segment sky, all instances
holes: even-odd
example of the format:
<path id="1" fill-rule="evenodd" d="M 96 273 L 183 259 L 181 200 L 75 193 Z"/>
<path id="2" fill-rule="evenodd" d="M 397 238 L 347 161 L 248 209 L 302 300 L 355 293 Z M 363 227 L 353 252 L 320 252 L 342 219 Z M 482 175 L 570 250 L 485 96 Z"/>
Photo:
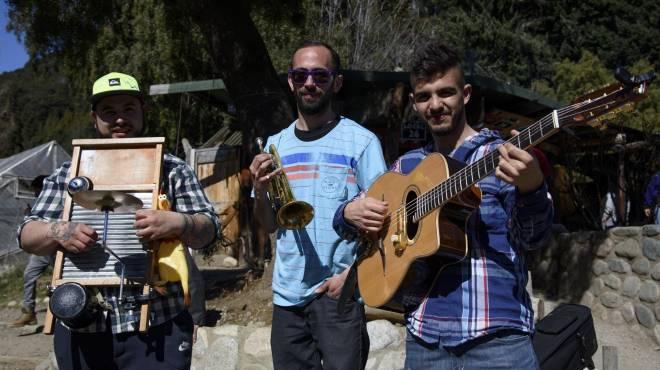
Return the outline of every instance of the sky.
<path id="1" fill-rule="evenodd" d="M 7 32 L 6 27 L 8 20 L 8 10 L 7 5 L 4 0 L 0 0 L 0 73 L 11 71 L 22 68 L 29 59 L 27 52 L 23 44 L 19 42 L 16 36 L 12 33 Z"/>

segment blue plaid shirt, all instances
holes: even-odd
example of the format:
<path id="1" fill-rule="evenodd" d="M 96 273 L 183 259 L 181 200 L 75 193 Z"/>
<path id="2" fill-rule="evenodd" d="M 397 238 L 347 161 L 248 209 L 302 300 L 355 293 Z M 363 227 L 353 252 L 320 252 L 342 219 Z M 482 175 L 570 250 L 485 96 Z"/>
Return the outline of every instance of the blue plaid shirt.
<path id="1" fill-rule="evenodd" d="M 533 312 L 529 296 L 525 288 L 527 283 L 526 251 L 543 246 L 549 240 L 553 214 L 552 203 L 545 184 L 534 193 L 520 195 L 513 186 L 491 175 L 478 183 L 482 196 L 480 207 L 468 220 L 469 253 L 467 257 L 458 263 L 449 265 L 442 270 L 430 289 L 425 289 L 402 291 L 397 295 L 406 308 L 405 318 L 411 334 L 429 344 L 439 344 L 446 347 L 454 347 L 479 337 L 505 329 L 513 329 L 529 333 L 533 332 Z M 473 163 L 504 142 L 495 131 L 485 129 L 467 139 L 450 154 L 452 158 L 468 164 Z M 405 174 L 410 173 L 434 148 L 430 145 L 406 153 L 393 164 L 390 170 Z M 343 213 L 347 201 L 336 212 L 333 227 L 342 237 L 352 240 L 357 236 L 357 230 L 344 220 Z M 422 261 L 412 266 L 426 276 L 437 273 Z"/>
<path id="2" fill-rule="evenodd" d="M 215 241 L 220 230 L 218 218 L 193 171 L 182 159 L 165 153 L 163 161 L 163 177 L 161 189 L 172 200 L 172 207 L 178 212 L 193 214 L 203 214 L 211 219 L 215 227 Z M 71 163 L 66 162 L 51 175 L 44 180 L 43 188 L 30 213 L 19 227 L 18 232 L 18 241 L 20 247 L 20 236 L 25 224 L 32 221 L 56 221 L 60 219 L 63 211 L 66 192 L 66 181 Z M 109 323 L 114 334 L 138 330 L 140 305 L 135 309 L 126 309 L 118 304 L 119 287 L 103 287 L 98 289 L 101 293 L 105 301 L 112 309 L 99 316 L 99 320 L 84 328 L 75 330 L 81 332 L 105 332 Z M 185 309 L 182 291 L 180 283 L 167 283 L 168 294 L 151 300 L 149 321 L 151 326 L 155 326 L 171 320 Z M 126 287 L 124 295 L 138 295 L 142 293 L 141 288 Z"/>

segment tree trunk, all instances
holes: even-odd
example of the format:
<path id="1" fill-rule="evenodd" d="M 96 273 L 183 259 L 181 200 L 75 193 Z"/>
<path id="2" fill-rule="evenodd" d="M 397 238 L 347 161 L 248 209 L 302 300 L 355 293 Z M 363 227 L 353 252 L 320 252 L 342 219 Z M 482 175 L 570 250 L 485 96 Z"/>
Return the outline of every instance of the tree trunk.
<path id="1" fill-rule="evenodd" d="M 263 41 L 249 15 L 249 7 L 243 2 L 208 2 L 180 2 L 182 8 L 188 8 L 193 21 L 198 24 L 207 43 L 207 48 L 212 60 L 214 73 L 223 79 L 234 102 L 242 129 L 243 139 L 241 168 L 247 167 L 256 151 L 255 140 L 257 136 L 265 137 L 282 129 L 293 120 L 292 98 L 286 86 L 279 81 Z"/>
<path id="2" fill-rule="evenodd" d="M 255 144 L 256 137 L 265 137 L 278 131 L 287 126 L 294 117 L 293 99 L 285 84 L 280 82 L 263 41 L 249 15 L 249 8 L 244 2 L 236 1 L 229 2 L 221 1 L 182 2 L 178 3 L 181 9 L 188 11 L 192 21 L 198 25 L 203 35 L 212 64 L 213 74 L 222 78 L 235 105 L 242 133 L 241 168 L 247 168 L 258 150 Z M 246 225 L 252 229 L 252 245 L 248 246 L 253 252 L 259 247 L 256 235 L 260 230 L 253 228 L 254 220 L 247 220 Z M 266 280 L 259 283 L 271 285 L 272 264 L 265 271 Z"/>

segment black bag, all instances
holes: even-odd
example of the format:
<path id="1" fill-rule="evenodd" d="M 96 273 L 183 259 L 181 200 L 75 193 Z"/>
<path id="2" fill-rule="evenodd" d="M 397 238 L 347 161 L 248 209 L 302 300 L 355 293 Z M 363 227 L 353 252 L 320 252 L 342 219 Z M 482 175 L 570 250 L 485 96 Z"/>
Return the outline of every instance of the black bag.
<path id="1" fill-rule="evenodd" d="M 594 364 L 592 358 L 597 349 L 597 341 L 591 312 L 588 307 L 576 304 L 562 304 L 548 315 L 538 322 L 533 339 L 533 346 L 538 359 L 541 370 L 581 370 L 585 368 L 594 369 Z"/>

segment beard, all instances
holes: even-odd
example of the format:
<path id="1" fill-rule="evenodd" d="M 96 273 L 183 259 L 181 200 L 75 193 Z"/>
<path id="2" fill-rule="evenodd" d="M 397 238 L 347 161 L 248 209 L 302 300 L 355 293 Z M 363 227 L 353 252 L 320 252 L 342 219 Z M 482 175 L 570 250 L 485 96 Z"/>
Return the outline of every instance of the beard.
<path id="1" fill-rule="evenodd" d="M 334 93 L 331 89 L 326 92 L 322 92 L 318 100 L 314 102 L 307 102 L 303 99 L 303 95 L 302 91 L 298 90 L 295 95 L 297 106 L 300 112 L 306 115 L 315 115 L 324 112 L 329 106 L 334 96 Z"/>
<path id="2" fill-rule="evenodd" d="M 449 122 L 444 124 L 438 125 L 433 125 L 427 122 L 428 127 L 434 136 L 446 136 L 451 134 L 455 132 L 456 130 L 461 129 L 461 123 L 464 111 L 464 107 L 462 107 L 457 111 L 456 111 L 451 114 Z"/>

